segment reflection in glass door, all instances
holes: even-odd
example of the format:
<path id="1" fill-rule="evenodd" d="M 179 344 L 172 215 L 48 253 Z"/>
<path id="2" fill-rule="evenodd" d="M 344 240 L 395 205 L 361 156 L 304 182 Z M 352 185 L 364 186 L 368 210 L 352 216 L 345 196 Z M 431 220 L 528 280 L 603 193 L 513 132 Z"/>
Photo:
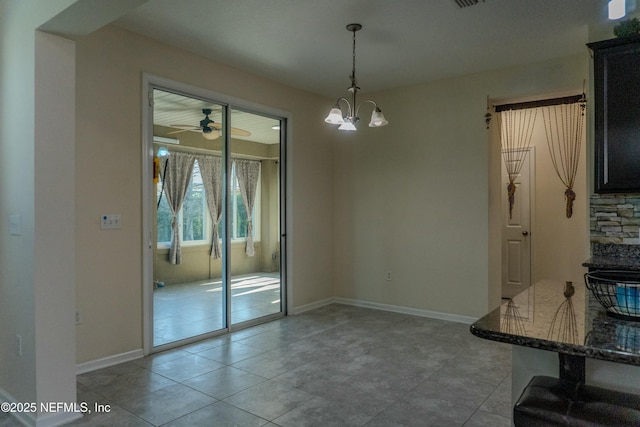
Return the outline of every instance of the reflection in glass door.
<path id="1" fill-rule="evenodd" d="M 157 350 L 229 331 L 232 325 L 253 324 L 283 313 L 281 277 L 280 223 L 280 119 L 234 109 L 230 111 L 225 105 L 155 87 L 153 91 L 153 140 L 155 201 L 154 214 L 152 326 L 152 347 Z"/>
<path id="2" fill-rule="evenodd" d="M 280 120 L 232 108 L 231 113 L 230 164 L 229 191 L 228 195 L 229 233 L 230 304 L 231 324 L 238 324 L 282 312 L 282 291 L 280 271 Z M 251 135 L 242 135 L 245 129 L 251 129 Z"/>
<path id="3" fill-rule="evenodd" d="M 155 249 L 153 267 L 154 288 L 153 295 L 153 347 L 160 346 L 221 330 L 226 327 L 226 292 L 222 278 L 222 255 L 218 238 L 220 225 L 223 169 L 222 149 L 226 107 L 207 101 L 155 88 L 153 94 L 154 146 L 156 177 Z"/>

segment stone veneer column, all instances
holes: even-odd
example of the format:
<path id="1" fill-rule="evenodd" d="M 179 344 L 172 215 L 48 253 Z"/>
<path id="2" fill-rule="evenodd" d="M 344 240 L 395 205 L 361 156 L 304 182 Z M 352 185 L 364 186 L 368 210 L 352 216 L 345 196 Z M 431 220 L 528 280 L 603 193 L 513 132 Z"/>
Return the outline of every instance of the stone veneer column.
<path id="1" fill-rule="evenodd" d="M 591 243 L 640 244 L 640 194 L 593 194 L 590 199 L 590 239 Z"/>

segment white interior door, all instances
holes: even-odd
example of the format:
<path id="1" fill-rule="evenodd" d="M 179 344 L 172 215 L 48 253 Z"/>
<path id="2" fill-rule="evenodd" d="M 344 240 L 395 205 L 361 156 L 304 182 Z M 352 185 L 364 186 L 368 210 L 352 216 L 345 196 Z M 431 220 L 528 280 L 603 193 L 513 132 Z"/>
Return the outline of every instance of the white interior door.
<path id="1" fill-rule="evenodd" d="M 521 292 L 531 285 L 532 277 L 532 240 L 531 223 L 533 207 L 534 193 L 533 189 L 535 181 L 534 176 L 534 162 L 535 156 L 534 147 L 530 147 L 527 151 L 520 173 L 516 178 L 514 182 L 516 186 L 515 199 L 511 214 L 509 214 L 509 205 L 507 193 L 508 175 L 503 161 L 502 174 L 502 225 L 502 298 L 509 298 Z"/>

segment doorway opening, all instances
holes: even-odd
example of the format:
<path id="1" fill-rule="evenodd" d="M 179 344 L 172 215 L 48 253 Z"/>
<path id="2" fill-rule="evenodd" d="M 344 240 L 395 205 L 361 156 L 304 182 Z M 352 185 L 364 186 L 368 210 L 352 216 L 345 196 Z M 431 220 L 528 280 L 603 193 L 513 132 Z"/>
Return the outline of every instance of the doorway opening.
<path id="1" fill-rule="evenodd" d="M 555 170 L 545 128 L 545 123 L 540 112 L 533 126 L 530 142 L 531 151 L 527 155 L 532 174 L 527 174 L 531 185 L 529 193 L 530 204 L 528 209 L 517 199 L 526 193 L 518 188 L 515 193 L 514 220 L 520 221 L 521 208 L 529 213 L 530 225 L 528 230 L 513 228 L 520 238 L 530 239 L 530 274 L 526 275 L 526 268 L 515 262 L 507 262 L 506 247 L 510 239 L 507 233 L 509 204 L 507 200 L 507 188 L 503 175 L 505 168 L 498 119 L 491 119 L 489 136 L 491 151 L 489 167 L 490 175 L 490 261 L 491 305 L 495 308 L 500 296 L 508 298 L 513 296 L 515 287 L 506 293 L 502 293 L 507 277 L 529 276 L 532 284 L 542 281 L 555 281 L 562 287 L 566 281 L 582 283 L 585 269 L 581 264 L 589 257 L 589 200 L 587 143 L 583 141 L 580 150 L 574 189 L 576 195 L 572 217 L 566 217 L 566 188 Z M 573 91 L 538 96 L 526 99 L 492 100 L 487 106 L 498 115 L 497 107 L 521 104 L 525 108 L 540 108 L 538 104 L 551 105 L 550 101 L 577 93 Z M 521 245 L 516 242 L 510 248 L 515 255 L 520 255 Z"/>
<path id="2" fill-rule="evenodd" d="M 284 155 L 286 118 L 255 109 L 244 109 L 213 97 L 197 95 L 198 91 L 177 90 L 171 86 L 148 83 L 150 135 L 143 160 L 151 163 L 145 182 L 149 192 L 145 217 L 149 224 L 149 260 L 145 268 L 146 353 L 162 350 L 278 318 L 286 313 L 285 244 L 282 231 L 285 227 L 282 191 L 284 184 Z"/>

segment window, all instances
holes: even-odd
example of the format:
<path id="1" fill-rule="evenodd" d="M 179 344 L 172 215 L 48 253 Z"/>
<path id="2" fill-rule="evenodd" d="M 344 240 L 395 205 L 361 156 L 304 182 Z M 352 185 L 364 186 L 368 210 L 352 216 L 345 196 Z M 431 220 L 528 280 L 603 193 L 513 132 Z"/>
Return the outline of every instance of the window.
<path id="1" fill-rule="evenodd" d="M 230 202 L 231 206 L 231 219 L 230 232 L 232 240 L 244 240 L 247 236 L 247 215 L 236 174 L 235 164 L 232 165 L 231 188 Z M 258 181 L 252 217 L 252 224 L 254 241 L 260 241 L 259 219 L 260 213 L 260 196 L 261 180 Z"/>
<path id="2" fill-rule="evenodd" d="M 205 193 L 198 162 L 196 159 L 194 166 L 192 175 L 183 204 L 181 222 L 182 242 L 208 241 L 208 222 L 209 216 L 205 198 Z"/>
<path id="3" fill-rule="evenodd" d="M 192 175 L 182 207 L 177 219 L 181 226 L 179 230 L 181 243 L 186 246 L 210 243 L 212 231 L 212 223 L 206 200 L 206 195 L 197 159 L 194 164 Z M 247 227 L 247 218 L 246 209 L 243 202 L 234 167 L 232 167 L 231 181 L 231 193 L 230 204 L 231 216 L 230 233 L 232 241 L 242 241 L 246 239 Z M 161 198 L 157 210 L 157 237 L 158 247 L 169 247 L 171 239 L 171 230 L 172 214 L 164 193 L 161 197 L 162 187 L 162 180 L 157 185 L 157 197 Z M 254 241 L 260 241 L 260 179 L 258 182 L 256 198 L 254 205 L 252 220 Z"/>
<path id="4" fill-rule="evenodd" d="M 178 221 L 181 226 L 179 229 L 180 237 L 183 244 L 204 244 L 210 240 L 211 228 L 211 222 L 208 210 L 204 188 L 198 162 L 196 159 L 194 165 L 192 174 L 183 203 L 182 208 L 178 214 Z M 157 223 L 157 234 L 158 244 L 162 246 L 168 246 L 171 240 L 171 227 L 172 215 L 166 197 L 163 193 L 162 198 L 158 206 Z M 157 196 L 160 197 L 162 189 L 162 181 L 157 184 Z"/>

